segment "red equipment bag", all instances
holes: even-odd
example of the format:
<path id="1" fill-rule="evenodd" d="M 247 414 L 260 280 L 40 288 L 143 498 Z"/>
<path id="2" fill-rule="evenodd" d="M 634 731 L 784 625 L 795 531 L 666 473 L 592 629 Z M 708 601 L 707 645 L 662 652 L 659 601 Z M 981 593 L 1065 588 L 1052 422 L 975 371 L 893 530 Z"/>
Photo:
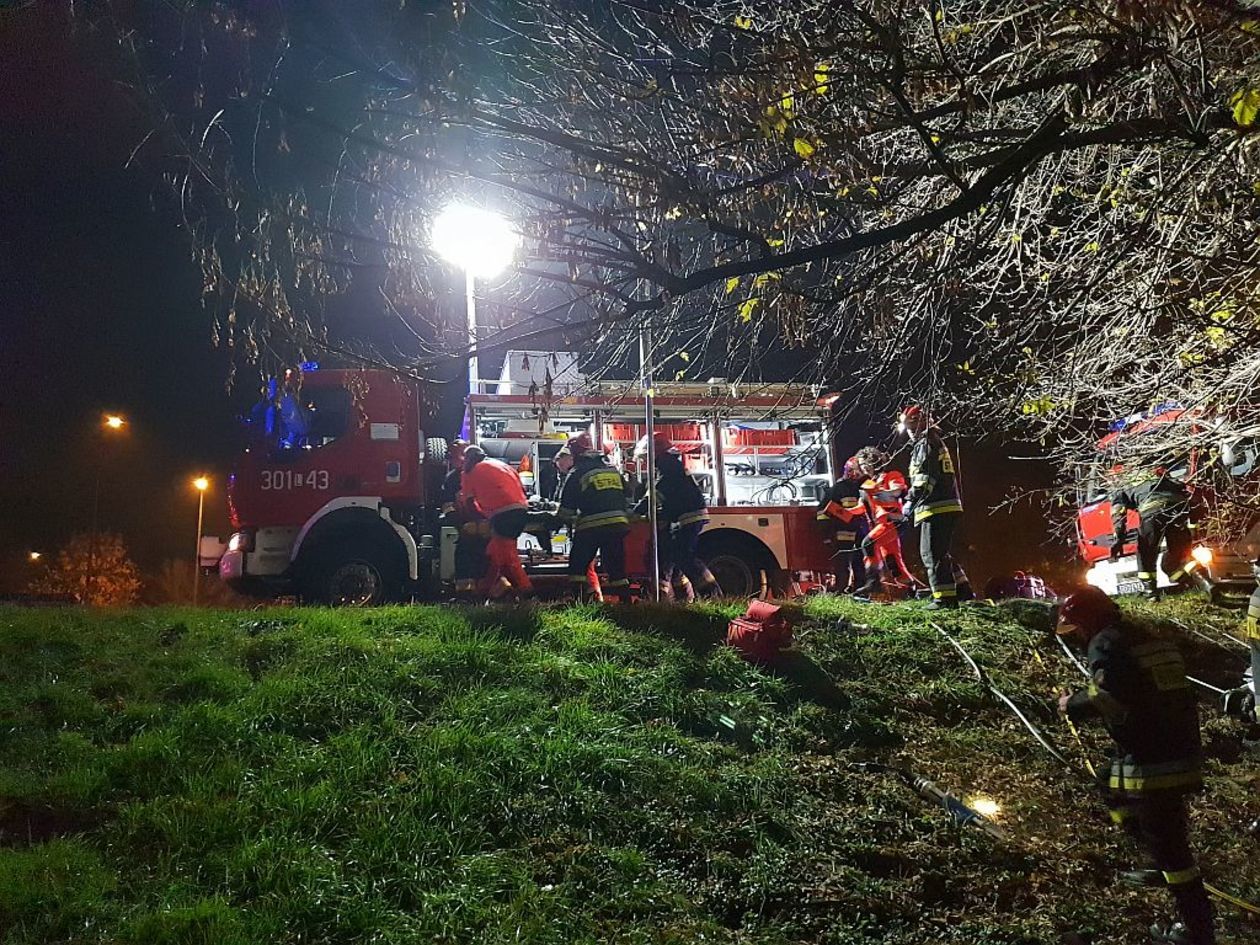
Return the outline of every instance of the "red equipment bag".
<path id="1" fill-rule="evenodd" d="M 792 626 L 780 607 L 758 599 L 750 602 L 743 616 L 733 619 L 728 626 L 726 643 L 739 651 L 743 657 L 754 663 L 768 664 L 774 662 L 782 650 L 791 645 L 793 641 Z"/>

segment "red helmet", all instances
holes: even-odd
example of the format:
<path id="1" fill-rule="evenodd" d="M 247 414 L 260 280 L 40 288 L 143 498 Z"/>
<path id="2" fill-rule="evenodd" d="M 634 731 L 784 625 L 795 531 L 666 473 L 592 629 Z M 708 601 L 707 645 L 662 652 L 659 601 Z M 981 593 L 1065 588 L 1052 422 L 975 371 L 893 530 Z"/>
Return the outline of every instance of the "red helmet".
<path id="1" fill-rule="evenodd" d="M 565 447 L 568 451 L 575 459 L 587 453 L 595 451 L 591 435 L 585 431 L 569 438 Z"/>
<path id="2" fill-rule="evenodd" d="M 1120 610 L 1116 603 L 1099 588 L 1092 586 L 1073 592 L 1060 607 L 1056 632 L 1060 635 L 1069 635 L 1079 630 L 1090 637 L 1116 622 L 1120 616 Z"/>

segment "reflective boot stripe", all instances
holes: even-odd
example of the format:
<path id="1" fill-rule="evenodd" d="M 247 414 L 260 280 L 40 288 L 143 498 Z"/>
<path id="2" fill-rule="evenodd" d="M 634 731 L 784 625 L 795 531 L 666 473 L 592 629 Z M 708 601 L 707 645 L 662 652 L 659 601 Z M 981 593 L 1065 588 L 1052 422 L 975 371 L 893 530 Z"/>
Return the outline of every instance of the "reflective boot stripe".
<path id="1" fill-rule="evenodd" d="M 1172 871 L 1163 871 L 1163 875 L 1168 885 L 1170 886 L 1187 884 L 1200 878 L 1200 871 L 1197 865 L 1182 870 Z"/>

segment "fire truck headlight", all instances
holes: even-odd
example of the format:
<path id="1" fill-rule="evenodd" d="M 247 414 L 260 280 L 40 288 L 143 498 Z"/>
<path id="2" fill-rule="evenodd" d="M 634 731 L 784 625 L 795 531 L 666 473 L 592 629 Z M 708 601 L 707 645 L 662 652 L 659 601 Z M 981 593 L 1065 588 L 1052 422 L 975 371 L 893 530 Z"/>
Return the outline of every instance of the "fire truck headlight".
<path id="1" fill-rule="evenodd" d="M 1213 552 L 1210 548 L 1201 545 L 1194 548 L 1192 552 L 1192 556 L 1199 565 L 1205 567 L 1211 565 L 1214 557 Z"/>
<path id="2" fill-rule="evenodd" d="M 227 546 L 229 552 L 248 552 L 253 550 L 254 542 L 254 537 L 252 532 L 236 532 L 231 535 L 228 541 Z"/>

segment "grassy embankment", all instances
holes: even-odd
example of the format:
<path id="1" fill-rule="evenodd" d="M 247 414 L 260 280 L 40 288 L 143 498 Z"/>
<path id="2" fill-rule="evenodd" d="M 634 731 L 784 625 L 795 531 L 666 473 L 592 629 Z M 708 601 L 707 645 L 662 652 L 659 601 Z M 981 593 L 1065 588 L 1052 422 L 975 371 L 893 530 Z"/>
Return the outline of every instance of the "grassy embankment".
<path id="1" fill-rule="evenodd" d="M 110 614 L 0 610 L 0 940 L 17 945 L 81 942 L 121 943 L 746 942 L 1049 943 L 1067 928 L 1106 930 L 1105 942 L 1134 943 L 1165 903 L 1160 895 L 1116 888 L 1113 873 L 1137 856 L 1128 841 L 1111 833 L 1087 786 L 1070 779 L 984 691 L 919 608 L 813 600 L 798 631 L 801 654 L 781 675 L 752 668 L 719 644 L 731 607 L 478 611 L 419 606 L 360 613 L 286 609 L 254 614 L 160 610 Z M 1072 670 L 1032 615 L 1006 609 L 963 611 L 942 621 L 1074 761 L 1085 750 L 1043 709 L 1053 688 L 1077 684 Z M 1195 825 L 1209 876 L 1238 895 L 1260 900 L 1260 846 L 1242 828 L 1259 811 L 1255 761 L 1239 759 L 1237 728 L 1204 704 L 1212 790 L 1196 807 Z M 850 769 L 864 759 L 899 763 L 960 794 L 985 793 L 1001 801 L 1007 843 L 957 827 L 893 778 Z M 1243 656 L 1183 634 L 1191 664 L 1217 684 L 1232 683 Z M 1215 639 L 1237 619 L 1184 601 L 1168 606 Z M 1260 939 L 1226 910 L 1237 941 Z M 1087 731 L 1088 749 L 1097 754 L 1105 742 Z M 869 626 L 834 629 L 838 616 Z"/>

